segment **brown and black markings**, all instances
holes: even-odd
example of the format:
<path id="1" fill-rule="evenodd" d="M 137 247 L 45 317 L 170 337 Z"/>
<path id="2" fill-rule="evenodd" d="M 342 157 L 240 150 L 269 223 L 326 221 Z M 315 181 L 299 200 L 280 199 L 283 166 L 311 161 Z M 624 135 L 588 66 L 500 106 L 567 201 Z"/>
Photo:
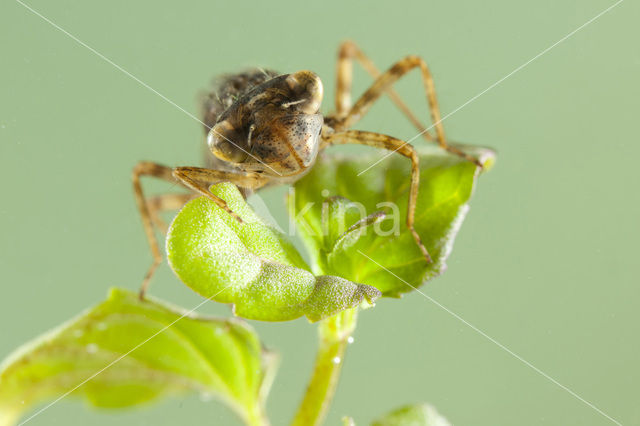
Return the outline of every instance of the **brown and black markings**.
<path id="1" fill-rule="evenodd" d="M 414 228 L 414 220 L 419 184 L 419 158 L 412 145 L 402 140 L 382 134 L 351 129 L 385 92 L 427 141 L 435 141 L 445 150 L 482 166 L 479 161 L 447 143 L 441 119 L 432 77 L 426 62 L 417 56 L 408 56 L 395 63 L 387 71 L 380 73 L 373 63 L 353 42 L 347 41 L 340 46 L 337 63 L 336 112 L 323 117 L 319 112 L 323 94 L 322 82 L 316 74 L 310 71 L 300 71 L 290 74 L 279 74 L 270 70 L 254 70 L 222 77 L 216 89 L 203 98 L 203 122 L 207 139 L 206 167 L 171 167 L 149 162 L 141 162 L 134 168 L 132 177 L 135 197 L 154 260 L 143 281 L 139 295 L 143 298 L 153 274 L 163 259 L 154 230 L 154 226 L 166 231 L 166 226 L 158 216 L 160 211 L 178 208 L 194 196 L 204 195 L 242 223 L 241 218 L 230 209 L 225 201 L 212 194 L 208 188 L 215 183 L 230 182 L 238 186 L 245 196 L 250 193 L 269 184 L 291 183 L 302 177 L 314 164 L 318 151 L 333 145 L 357 144 L 386 149 L 407 157 L 411 163 L 411 181 L 406 224 L 427 262 L 432 260 Z M 430 110 L 432 126 L 436 135 L 431 134 L 392 88 L 394 83 L 415 68 L 419 69 Z M 180 184 L 191 190 L 191 194 L 170 194 L 145 198 L 140 181 L 141 176 L 151 176 Z M 351 99 L 352 67 L 355 59 L 375 80 L 352 106 Z"/>

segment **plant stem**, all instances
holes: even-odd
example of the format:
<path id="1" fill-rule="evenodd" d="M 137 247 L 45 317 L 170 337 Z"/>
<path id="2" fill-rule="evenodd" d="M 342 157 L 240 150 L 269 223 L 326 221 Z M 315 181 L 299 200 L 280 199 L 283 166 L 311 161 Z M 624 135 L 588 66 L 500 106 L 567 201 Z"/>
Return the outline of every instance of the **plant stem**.
<path id="1" fill-rule="evenodd" d="M 262 407 L 257 407 L 259 408 L 251 412 L 250 412 L 245 420 L 245 424 L 248 426 L 269 426 L 269 422 L 266 416 Z"/>
<path id="2" fill-rule="evenodd" d="M 303 400 L 293 421 L 291 426 L 318 426 L 323 422 L 335 392 L 344 358 L 344 354 L 349 339 L 355 328 L 358 308 L 353 308 L 341 312 L 320 322 L 318 326 L 319 340 L 319 347 L 311 379 L 309 383 Z"/>

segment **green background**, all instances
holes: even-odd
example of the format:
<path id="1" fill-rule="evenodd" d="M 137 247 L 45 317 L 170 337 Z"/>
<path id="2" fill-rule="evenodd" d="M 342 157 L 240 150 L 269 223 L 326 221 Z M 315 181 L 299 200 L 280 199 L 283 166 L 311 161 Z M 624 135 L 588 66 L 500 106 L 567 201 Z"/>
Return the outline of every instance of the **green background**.
<path id="1" fill-rule="evenodd" d="M 452 139 L 497 148 L 498 164 L 480 183 L 445 274 L 424 288 L 425 293 L 542 371 L 625 425 L 640 424 L 638 342 L 640 319 L 637 268 L 640 212 L 638 123 L 640 59 L 637 2 L 627 0 L 446 119 L 445 128 Z M 105 297 L 110 285 L 136 289 L 151 259 L 131 194 L 130 171 L 138 160 L 151 160 L 173 165 L 200 165 L 202 132 L 200 124 L 13 0 L 0 4 L 0 182 L 2 197 L 0 204 L 0 356 Z M 383 68 L 410 52 L 426 58 L 434 73 L 443 114 L 448 114 L 614 3 L 606 0 L 525 2 L 501 0 L 453 2 L 249 2 L 58 1 L 30 0 L 32 7 L 185 109 L 198 115 L 195 95 L 216 74 L 258 65 L 286 72 L 302 69 L 316 70 L 325 83 L 324 111 L 332 109 L 336 50 L 341 39 L 352 38 Z M 456 425 L 602 425 L 615 424 L 420 294 L 414 293 L 401 300 L 383 300 L 362 315 L 327 423 L 334 425 L 347 413 L 362 424 L 400 404 L 429 400 Z M 204 405 L 196 395 L 130 411 L 99 413 L 66 399 L 32 420 L 29 425 L 111 425 L 238 424 L 231 412 L 215 401 Z M 282 352 L 281 364 L 267 407 L 275 426 L 290 420 L 307 381 L 315 348 L 315 327 L 303 319 L 283 324 L 254 324 L 267 345 Z M 416 132 L 385 99 L 357 127 L 409 139 Z M 151 293 L 189 308 L 201 300 L 175 279 L 165 263 L 153 284 Z M 411 74 L 398 89 L 420 114 L 427 114 L 418 74 Z M 262 195 L 276 218 L 285 224 L 282 188 Z M 370 78 L 358 69 L 355 90 L 364 91 Z M 227 307 L 210 303 L 201 311 L 226 315 Z M 150 184 L 152 193 L 167 186 Z"/>

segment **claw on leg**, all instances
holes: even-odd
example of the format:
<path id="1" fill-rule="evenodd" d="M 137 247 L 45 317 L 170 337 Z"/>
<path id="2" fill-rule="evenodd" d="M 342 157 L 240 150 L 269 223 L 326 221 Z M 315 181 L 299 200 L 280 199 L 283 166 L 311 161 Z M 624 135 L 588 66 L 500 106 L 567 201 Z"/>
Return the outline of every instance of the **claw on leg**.
<path id="1" fill-rule="evenodd" d="M 421 251 L 427 263 L 432 263 L 433 261 L 431 257 L 423 243 L 419 235 L 412 225 L 408 227 L 417 245 Z"/>
<path id="2" fill-rule="evenodd" d="M 357 144 L 386 149 L 404 156 L 411 161 L 411 180 L 407 212 L 407 227 L 410 231 L 417 245 L 428 263 L 432 262 L 431 258 L 414 227 L 415 210 L 416 208 L 420 177 L 419 160 L 418 156 L 413 146 L 399 139 L 382 134 L 355 130 L 349 130 L 347 131 L 334 133 L 327 137 L 325 141 L 325 146 L 344 144 Z"/>
<path id="3" fill-rule="evenodd" d="M 245 188 L 255 189 L 265 184 L 264 178 L 252 173 L 234 173 L 209 169 L 190 167 L 180 167 L 173 169 L 163 165 L 147 162 L 141 162 L 136 165 L 132 174 L 132 179 L 135 197 L 152 255 L 153 261 L 142 282 L 138 297 L 143 299 L 148 289 L 152 278 L 158 266 L 162 263 L 163 255 L 155 234 L 154 225 L 162 229 L 164 224 L 159 215 L 159 211 L 177 209 L 195 196 L 191 194 L 166 194 L 148 199 L 143 192 L 140 178 L 144 176 L 154 177 L 173 183 L 177 182 L 194 192 L 208 197 L 240 223 L 244 223 L 242 219 L 228 206 L 226 202 L 208 191 L 211 184 L 227 181 Z"/>
<path id="4" fill-rule="evenodd" d="M 483 163 L 477 158 L 473 156 L 468 154 L 456 147 L 451 145 L 446 145 L 448 146 L 443 147 L 446 151 L 450 153 L 458 156 L 468 161 L 473 163 L 477 166 L 483 169 L 484 167 Z"/>
<path id="5" fill-rule="evenodd" d="M 230 182 L 243 188 L 258 189 L 267 182 L 266 178 L 254 173 L 234 173 L 223 171 L 194 167 L 179 167 L 173 170 L 173 175 L 177 180 L 190 189 L 210 199 L 240 223 L 244 223 L 241 217 L 230 208 L 226 201 L 213 194 L 209 189 L 212 184 L 223 182 Z"/>

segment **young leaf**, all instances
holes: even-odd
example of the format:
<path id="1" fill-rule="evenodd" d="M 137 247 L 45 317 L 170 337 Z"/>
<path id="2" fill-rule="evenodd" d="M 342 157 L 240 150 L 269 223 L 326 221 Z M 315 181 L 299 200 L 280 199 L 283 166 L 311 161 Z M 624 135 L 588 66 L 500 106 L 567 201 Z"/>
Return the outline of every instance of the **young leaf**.
<path id="1" fill-rule="evenodd" d="M 375 162 L 375 158 L 363 156 L 354 159 L 336 155 L 326 155 L 320 158 L 310 173 L 296 183 L 294 196 L 289 197 L 288 203 L 302 236 L 312 255 L 315 269 L 353 281 L 366 283 L 379 289 L 384 296 L 396 297 L 413 289 L 385 270 L 386 269 L 416 287 L 443 272 L 457 232 L 468 209 L 467 203 L 473 191 L 480 169 L 472 163 L 433 147 L 424 147 L 419 150 L 421 174 L 414 226 L 433 259 L 433 263 L 427 263 L 405 225 L 410 181 L 410 161 L 398 155 L 392 155 L 367 170 Z M 469 152 L 488 164 L 494 160 L 494 153 L 488 149 L 467 148 Z"/>
<path id="2" fill-rule="evenodd" d="M 243 219 L 242 224 L 207 198 L 201 197 L 187 203 L 175 218 L 167 235 L 167 251 L 169 264 L 181 281 L 201 295 L 219 302 L 232 304 L 235 314 L 244 318 L 268 321 L 286 321 L 305 315 L 313 322 L 358 305 L 364 301 L 372 303 L 380 294 L 375 288 L 354 283 L 337 277 L 315 276 L 289 241 L 278 231 L 262 222 L 246 203 L 237 188 L 228 182 L 211 187 L 212 193 L 225 200 L 231 209 Z"/>
<path id="3" fill-rule="evenodd" d="M 450 426 L 448 420 L 439 414 L 434 407 L 428 404 L 418 404 L 405 406 L 395 410 L 381 418 L 373 422 L 371 426 Z"/>
<path id="4" fill-rule="evenodd" d="M 0 426 L 10 425 L 35 404 L 65 396 L 82 397 L 96 407 L 117 408 L 141 404 L 162 396 L 192 391 L 217 397 L 225 402 L 247 422 L 258 422 L 262 419 L 264 401 L 275 368 L 273 356 L 263 350 L 256 334 L 249 326 L 238 320 L 224 320 L 203 318 L 181 312 L 158 301 L 140 301 L 138 296 L 125 290 L 112 289 L 106 301 L 94 307 L 67 323 L 17 350 L 0 365 Z"/>

